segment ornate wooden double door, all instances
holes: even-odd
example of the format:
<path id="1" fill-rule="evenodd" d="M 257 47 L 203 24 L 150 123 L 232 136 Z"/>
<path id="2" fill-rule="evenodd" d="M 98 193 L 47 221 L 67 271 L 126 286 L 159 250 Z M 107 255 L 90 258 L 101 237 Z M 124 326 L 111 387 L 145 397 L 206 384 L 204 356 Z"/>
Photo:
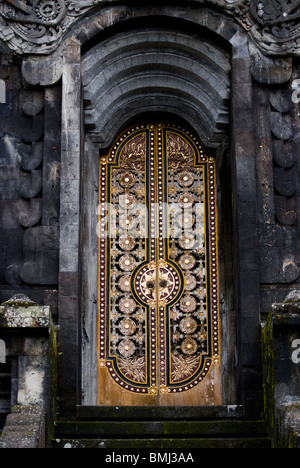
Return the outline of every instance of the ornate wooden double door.
<path id="1" fill-rule="evenodd" d="M 100 159 L 100 202 L 98 210 L 99 268 L 99 405 L 176 405 L 189 406 L 222 404 L 220 361 L 220 332 L 219 328 L 216 179 L 214 158 L 206 156 L 195 138 L 189 133 L 177 127 L 160 124 L 134 126 L 121 135 L 107 156 Z"/>

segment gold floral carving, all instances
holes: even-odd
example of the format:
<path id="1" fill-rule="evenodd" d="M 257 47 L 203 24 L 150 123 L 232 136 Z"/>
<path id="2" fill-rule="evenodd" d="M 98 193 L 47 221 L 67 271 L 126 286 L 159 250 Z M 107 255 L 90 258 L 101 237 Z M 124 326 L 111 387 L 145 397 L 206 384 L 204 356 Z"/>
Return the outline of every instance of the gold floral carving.
<path id="1" fill-rule="evenodd" d="M 120 162 L 122 169 L 129 170 L 135 170 L 142 173 L 145 169 L 145 157 L 146 153 L 145 146 L 145 134 L 141 134 L 136 137 L 127 144 L 123 150 L 120 158 Z"/>
<path id="2" fill-rule="evenodd" d="M 187 358 L 181 355 L 173 355 L 172 358 L 172 381 L 174 382 L 178 382 L 183 380 L 187 377 L 193 374 L 196 370 L 199 364 L 199 357 L 197 356 L 189 357 Z"/>
<path id="3" fill-rule="evenodd" d="M 141 382 L 145 381 L 145 360 L 144 356 L 136 359 L 124 359 L 120 358 L 119 361 L 119 367 L 123 374 L 129 379 L 136 382 Z"/>
<path id="4" fill-rule="evenodd" d="M 175 170 L 179 168 L 186 168 L 193 167 L 194 163 L 194 153 L 190 145 L 186 142 L 179 136 L 172 133 L 168 134 L 167 144 L 168 156 L 169 168 Z"/>

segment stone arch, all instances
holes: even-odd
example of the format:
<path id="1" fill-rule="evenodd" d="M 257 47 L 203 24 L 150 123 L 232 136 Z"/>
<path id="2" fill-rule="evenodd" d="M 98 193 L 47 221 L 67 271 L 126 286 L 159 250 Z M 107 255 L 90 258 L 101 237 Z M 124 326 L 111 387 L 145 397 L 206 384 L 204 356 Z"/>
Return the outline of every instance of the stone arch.
<path id="1" fill-rule="evenodd" d="M 146 29 L 134 29 L 116 35 L 93 47 L 83 58 L 83 88 L 85 104 L 85 123 L 89 133 L 95 134 L 99 139 L 100 146 L 105 147 L 110 143 L 119 129 L 131 118 L 147 112 L 167 112 L 175 114 L 189 122 L 206 146 L 215 147 L 226 139 L 229 123 L 230 81 L 229 77 L 231 68 L 229 60 L 224 49 L 207 39 L 191 35 L 186 32 L 151 27 Z"/>
<path id="2" fill-rule="evenodd" d="M 63 343 L 64 368 L 74 376 L 72 389 L 80 392 L 79 398 L 83 405 L 95 404 L 97 400 L 97 382 L 94 371 L 98 364 L 96 319 L 97 313 L 97 261 L 91 261 L 92 256 L 97 257 L 96 217 L 92 207 L 98 207 L 99 167 L 99 149 L 105 150 L 127 122 L 160 106 L 160 110 L 174 115 L 179 113 L 181 118 L 190 123 L 191 101 L 193 105 L 192 126 L 194 131 L 205 144 L 216 151 L 219 166 L 220 182 L 226 185 L 227 196 L 219 202 L 226 209 L 224 219 L 231 227 L 222 231 L 233 249 L 226 253 L 230 268 L 223 265 L 224 277 L 231 290 L 231 303 L 224 305 L 225 337 L 231 348 L 228 366 L 224 366 L 227 382 L 224 387 L 229 389 L 225 401 L 234 404 L 242 400 L 236 397 L 239 388 L 247 388 L 248 355 L 245 351 L 247 346 L 257 342 L 258 318 L 254 323 L 253 316 L 259 308 L 259 272 L 257 247 L 255 243 L 249 246 L 245 233 L 256 230 L 257 209 L 245 210 L 251 200 L 256 200 L 254 126 L 252 95 L 251 63 L 249 49 L 249 36 L 235 20 L 219 12 L 204 8 L 175 7 L 171 9 L 163 6 L 154 11 L 151 7 L 136 7 L 110 6 L 81 19 L 67 34 L 56 56 L 61 58 L 57 70 L 62 71 L 62 159 L 60 241 L 60 291 L 69 291 L 70 296 L 66 297 L 61 293 L 61 300 L 72 307 L 72 319 L 71 323 L 68 308 L 60 311 L 61 333 L 69 334 L 68 329 L 79 330 L 81 338 L 77 344 L 70 340 Z M 139 62 L 126 66 L 126 53 L 130 55 L 130 45 L 125 36 L 138 28 L 159 31 L 161 24 L 157 25 L 157 10 L 164 21 L 165 47 L 173 52 L 176 40 L 171 38 L 171 31 L 177 30 L 179 37 L 179 63 L 164 62 L 159 54 L 155 59 L 156 43 L 144 40 L 148 45 L 146 57 L 151 58 L 149 66 L 141 57 Z M 205 84 L 204 104 L 194 90 L 207 80 L 202 73 L 197 73 L 198 49 L 184 46 L 188 35 L 202 40 L 207 49 L 201 53 L 207 70 L 212 70 L 215 49 L 223 60 L 223 65 L 217 64 L 220 86 L 217 93 L 210 83 Z M 23 63 L 23 74 L 34 84 L 34 71 L 43 65 L 38 57 L 34 63 Z M 93 62 L 92 50 L 103 53 L 100 61 L 113 81 L 111 86 Z M 222 157 L 230 135 L 232 157 Z M 120 70 L 116 59 L 118 55 L 117 38 L 122 38 Z M 169 74 L 167 88 L 160 74 L 167 74 L 166 65 L 177 75 Z M 74 361 L 74 354 L 82 351 L 81 370 Z M 78 300 L 80 324 L 73 309 L 75 295 Z M 242 263 L 250 247 L 253 264 Z M 146 71 L 147 65 L 154 76 L 154 82 L 147 81 Z M 258 352 L 250 367 L 259 370 Z M 136 74 L 141 81 L 135 97 L 134 84 Z M 236 330 L 241 339 L 236 343 L 239 351 L 235 354 L 234 339 Z M 48 68 L 51 85 L 59 80 L 58 72 L 53 78 Z M 71 208 L 73 215 L 71 228 L 66 214 Z M 70 291 L 71 277 L 79 289 Z M 170 26 L 170 18 L 176 19 L 178 27 Z M 94 66 L 96 71 L 94 84 L 90 72 Z M 112 68 L 106 59 L 114 60 L 116 68 Z M 249 273 L 253 281 L 249 290 L 248 279 Z M 133 50 L 139 50 L 133 36 Z M 82 98 L 84 94 L 84 115 L 82 115 Z M 76 387 L 80 375 L 82 388 Z M 247 401 L 246 389 L 242 398 Z M 124 91 L 117 84 L 119 78 Z M 237 272 L 233 282 L 233 268 Z M 193 67 L 187 70 L 188 61 Z M 229 94 L 228 83 L 232 85 Z M 231 111 L 229 127 L 229 106 Z M 65 235 L 71 230 L 72 236 Z M 46 59 L 49 65 L 53 62 Z M 142 18 L 144 23 L 137 21 Z"/>

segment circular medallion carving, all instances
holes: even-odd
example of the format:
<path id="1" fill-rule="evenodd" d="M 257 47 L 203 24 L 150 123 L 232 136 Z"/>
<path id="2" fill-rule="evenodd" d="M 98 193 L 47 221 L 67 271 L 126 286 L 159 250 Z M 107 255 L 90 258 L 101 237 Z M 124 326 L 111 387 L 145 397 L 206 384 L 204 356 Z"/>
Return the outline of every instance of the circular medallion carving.
<path id="1" fill-rule="evenodd" d="M 158 301 L 164 305 L 171 303 L 179 294 L 180 292 L 181 279 L 176 269 L 168 263 L 164 262 L 160 262 L 158 268 L 153 264 L 148 264 L 139 270 L 135 276 L 134 282 L 135 286 L 135 290 L 140 300 L 148 305 L 156 301 L 158 295 Z"/>
<path id="2" fill-rule="evenodd" d="M 130 292 L 130 277 L 128 276 L 124 276 L 120 278 L 118 284 L 120 289 L 124 292 Z"/>
<path id="3" fill-rule="evenodd" d="M 37 19 L 46 24 L 56 24 L 62 19 L 65 12 L 65 6 L 63 0 L 35 0 L 33 7 L 35 14 Z"/>
<path id="4" fill-rule="evenodd" d="M 189 254 L 185 254 L 180 257 L 179 262 L 180 267 L 184 270 L 188 270 L 193 269 L 196 263 L 196 260 L 193 255 Z"/>
<path id="5" fill-rule="evenodd" d="M 178 174 L 178 184 L 182 187 L 190 187 L 194 182 L 194 176 L 191 172 L 185 171 L 184 171 Z"/>
<path id="6" fill-rule="evenodd" d="M 198 348 L 198 346 L 197 342 L 193 339 L 189 337 L 182 342 L 181 347 L 182 352 L 186 355 L 193 355 L 197 352 Z"/>
<path id="7" fill-rule="evenodd" d="M 185 234 L 179 238 L 179 244 L 181 248 L 185 250 L 192 249 L 194 248 L 196 241 L 195 237 L 191 234 Z"/>
<path id="8" fill-rule="evenodd" d="M 178 205 L 182 208 L 186 208 L 193 205 L 195 201 L 194 195 L 192 193 L 186 192 L 188 193 L 183 193 L 179 196 L 178 201 Z"/>
<path id="9" fill-rule="evenodd" d="M 136 202 L 135 198 L 133 195 L 129 194 L 124 194 L 126 195 L 121 195 L 119 198 L 119 203 L 122 209 L 125 210 L 130 210 L 135 206 Z"/>
<path id="10" fill-rule="evenodd" d="M 136 180 L 135 176 L 131 173 L 126 173 L 128 172 L 121 174 L 119 181 L 120 185 L 124 188 L 131 188 L 135 185 L 136 181 Z"/>
<path id="11" fill-rule="evenodd" d="M 189 229 L 192 228 L 195 223 L 195 216 L 190 213 L 183 213 L 183 215 L 179 217 L 177 221 L 180 226 L 185 229 Z"/>
<path id="12" fill-rule="evenodd" d="M 131 271 L 135 268 L 136 262 L 133 256 L 127 254 L 120 257 L 119 262 L 119 264 L 122 270 L 125 271 Z"/>
<path id="13" fill-rule="evenodd" d="M 135 322 L 131 319 L 124 319 L 120 322 L 119 327 L 119 329 L 122 334 L 126 336 L 129 336 L 134 334 L 136 330 L 136 326 Z"/>
<path id="14" fill-rule="evenodd" d="M 121 215 L 119 219 L 119 224 L 122 229 L 127 230 L 125 231 L 132 230 L 135 226 L 136 228 L 136 219 L 134 216 L 130 215 Z"/>
<path id="15" fill-rule="evenodd" d="M 194 290 L 197 285 L 197 281 L 196 277 L 190 274 L 187 274 L 185 278 L 185 288 L 187 291 L 191 291 Z"/>
<path id="16" fill-rule="evenodd" d="M 133 237 L 124 235 L 125 236 L 121 236 L 119 240 L 119 244 L 122 249 L 126 251 L 129 251 L 133 250 L 136 244 L 136 243 Z"/>
<path id="17" fill-rule="evenodd" d="M 121 355 L 127 358 L 128 357 L 130 357 L 135 353 L 136 349 L 136 348 L 134 344 L 131 340 L 126 340 L 128 339 L 124 340 L 119 344 L 118 349 Z"/>
<path id="18" fill-rule="evenodd" d="M 197 329 L 197 322 L 191 317 L 186 317 L 181 321 L 179 326 L 180 326 L 181 331 L 186 334 L 190 334 L 194 333 Z"/>
<path id="19" fill-rule="evenodd" d="M 129 314 L 133 313 L 136 309 L 136 304 L 134 300 L 130 298 L 122 298 L 119 303 L 119 307 L 120 311 L 126 314 Z"/>
<path id="20" fill-rule="evenodd" d="M 182 298 L 180 302 L 180 308 L 182 311 L 187 313 L 192 312 L 196 309 L 197 305 L 197 303 L 194 297 L 190 296 L 185 296 L 187 297 Z"/>

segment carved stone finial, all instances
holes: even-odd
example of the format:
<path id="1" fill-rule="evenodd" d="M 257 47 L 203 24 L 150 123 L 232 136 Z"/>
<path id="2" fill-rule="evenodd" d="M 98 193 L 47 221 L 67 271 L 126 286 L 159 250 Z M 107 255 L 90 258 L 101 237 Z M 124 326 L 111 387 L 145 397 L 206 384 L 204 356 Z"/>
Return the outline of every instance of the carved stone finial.
<path id="1" fill-rule="evenodd" d="M 2 304 L 5 308 L 5 306 L 24 307 L 30 307 L 37 306 L 39 305 L 30 299 L 24 294 L 16 294 L 10 299 Z"/>
<path id="2" fill-rule="evenodd" d="M 299 303 L 300 305 L 300 289 L 296 289 L 296 290 L 291 291 L 288 295 L 284 301 L 285 304 L 292 304 Z"/>
<path id="3" fill-rule="evenodd" d="M 51 320 L 50 308 L 46 306 L 40 306 L 36 303 L 28 298 L 25 294 L 16 294 L 10 299 L 2 304 L 0 308 L 0 328 L 49 328 Z"/>
<path id="4" fill-rule="evenodd" d="M 286 298 L 282 303 L 276 303 L 272 304 L 272 308 L 273 314 L 295 314 L 299 315 L 300 313 L 300 289 L 296 289 L 291 291 Z"/>
<path id="5" fill-rule="evenodd" d="M 300 289 L 296 290 L 292 290 L 288 295 L 284 301 L 283 304 L 284 310 L 286 313 L 299 315 L 300 313 Z"/>

